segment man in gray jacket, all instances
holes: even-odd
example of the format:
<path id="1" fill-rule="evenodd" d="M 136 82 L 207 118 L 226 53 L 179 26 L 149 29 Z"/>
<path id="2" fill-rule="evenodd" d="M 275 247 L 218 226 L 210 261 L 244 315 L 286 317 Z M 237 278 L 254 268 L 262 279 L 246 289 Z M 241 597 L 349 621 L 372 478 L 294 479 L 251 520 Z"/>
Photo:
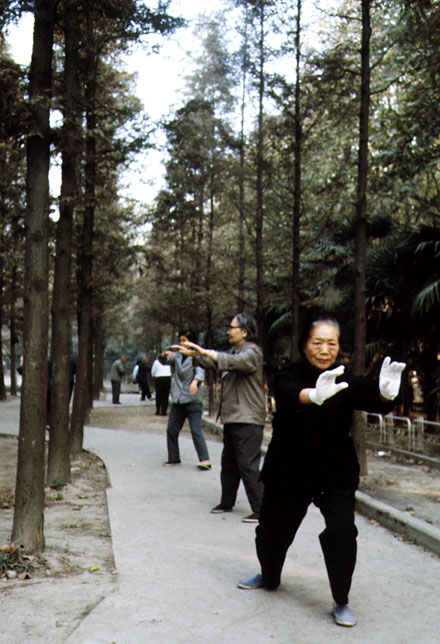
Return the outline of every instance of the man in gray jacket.
<path id="1" fill-rule="evenodd" d="M 111 381 L 112 389 L 112 400 L 113 404 L 120 404 L 119 397 L 120 397 L 121 383 L 123 377 L 125 373 L 124 365 L 126 358 L 123 354 L 120 358 L 115 360 L 112 365 L 110 372 L 109 377 Z"/>
<path id="2" fill-rule="evenodd" d="M 220 503 L 211 510 L 214 514 L 233 511 L 239 484 L 242 479 L 252 512 L 242 520 L 245 522 L 258 522 L 263 489 L 263 485 L 259 480 L 259 469 L 266 412 L 263 372 L 263 353 L 255 342 L 257 327 L 254 317 L 246 313 L 238 313 L 229 324 L 228 335 L 232 348 L 228 353 L 205 349 L 191 342 L 184 343 L 178 347 L 181 352 L 194 357 L 196 362 L 206 368 L 215 369 L 222 373 L 221 380 L 221 398 L 219 415 L 224 425 L 223 438 L 223 449 L 221 461 L 221 481 L 222 491 Z"/>

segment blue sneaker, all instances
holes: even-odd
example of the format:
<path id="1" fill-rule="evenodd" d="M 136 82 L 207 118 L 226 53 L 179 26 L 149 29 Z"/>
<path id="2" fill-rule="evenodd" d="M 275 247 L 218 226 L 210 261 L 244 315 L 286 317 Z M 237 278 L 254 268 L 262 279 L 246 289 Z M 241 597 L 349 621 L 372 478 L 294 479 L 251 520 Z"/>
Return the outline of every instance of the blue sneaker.
<path id="1" fill-rule="evenodd" d="M 336 624 L 343 626 L 349 627 L 356 626 L 357 620 L 350 608 L 348 604 L 344 605 L 338 605 L 334 606 L 331 612 L 335 620 Z"/>
<path id="2" fill-rule="evenodd" d="M 261 573 L 258 573 L 252 577 L 240 580 L 237 584 L 238 588 L 245 589 L 256 589 L 263 588 L 264 584 L 263 583 L 263 579 Z"/>

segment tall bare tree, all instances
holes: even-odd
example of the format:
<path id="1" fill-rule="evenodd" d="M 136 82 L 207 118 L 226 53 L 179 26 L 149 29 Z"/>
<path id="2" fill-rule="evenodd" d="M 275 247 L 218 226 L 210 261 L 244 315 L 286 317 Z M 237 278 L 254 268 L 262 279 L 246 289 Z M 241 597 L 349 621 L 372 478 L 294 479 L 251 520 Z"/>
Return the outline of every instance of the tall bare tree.
<path id="1" fill-rule="evenodd" d="M 35 17 L 29 91 L 30 107 L 30 128 L 27 142 L 26 211 L 25 288 L 24 303 L 24 366 L 21 404 L 15 505 L 12 536 L 12 541 L 23 546 L 29 553 L 44 549 L 44 480 L 47 383 L 48 305 L 48 238 L 49 184 L 48 178 L 50 155 L 50 127 L 49 123 L 52 77 L 53 36 L 57 0 L 34 0 Z"/>
<path id="2" fill-rule="evenodd" d="M 301 103 L 301 22 L 302 4 L 301 0 L 297 0 L 297 8 L 295 37 L 296 59 L 295 100 L 295 123 L 294 146 L 294 200 L 293 204 L 292 233 L 293 244 L 292 247 L 292 275 L 291 298 L 292 315 L 291 330 L 291 359 L 296 361 L 299 357 L 299 326 L 300 292 L 299 280 L 300 266 L 300 230 L 301 208 L 301 171 L 302 149 L 302 126 Z"/>
<path id="3" fill-rule="evenodd" d="M 256 175 L 256 200 L 255 233 L 256 245 L 255 250 L 256 272 L 256 313 L 258 328 L 259 343 L 264 346 L 264 267 L 263 244 L 263 222 L 264 218 L 263 207 L 263 196 L 264 132 L 263 126 L 264 120 L 265 71 L 265 0 L 259 0 L 258 4 L 259 30 L 257 75 L 258 89 L 258 117 Z"/>
<path id="4" fill-rule="evenodd" d="M 4 288 L 4 262 L 5 250 L 3 240 L 3 235 L 0 236 L 0 331 L 3 326 L 3 310 Z M 6 400 L 6 389 L 5 384 L 3 362 L 3 358 L 0 361 L 0 401 Z M 0 337 L 0 356 L 3 357 L 3 346 L 2 337 Z"/>
<path id="5" fill-rule="evenodd" d="M 0 38 L 0 165 L 2 169 L 0 175 L 0 312 L 1 328 L 9 321 L 10 335 L 10 394 L 16 396 L 15 350 L 17 341 L 16 304 L 18 297 L 18 277 L 23 260 L 22 237 L 24 210 L 22 199 L 24 188 L 25 129 L 27 117 L 27 109 L 24 98 L 25 91 L 23 73 L 19 66 L 8 56 L 4 41 Z M 7 398 L 2 364 L 0 368 L 0 400 Z M 0 354 L 4 356 L 3 338 L 0 338 Z"/>
<path id="6" fill-rule="evenodd" d="M 354 331 L 354 353 L 353 370 L 356 375 L 362 375 L 365 369 L 366 343 L 366 261 L 367 239 L 367 199 L 368 165 L 369 116 L 370 104 L 370 39 L 371 35 L 370 16 L 371 0 L 361 0 L 362 14 L 361 59 L 361 75 L 359 131 L 356 214 L 355 241 L 355 308 Z M 356 413 L 353 428 L 353 436 L 361 468 L 361 474 L 367 474 L 367 468 L 365 438 L 365 427 L 361 413 Z"/>
<path id="7" fill-rule="evenodd" d="M 237 312 L 242 312 L 245 308 L 245 270 L 246 266 L 245 251 L 245 142 L 245 125 L 247 82 L 249 63 L 249 41 L 248 29 L 249 15 L 248 2 L 243 2 L 243 28 L 241 52 L 241 88 L 242 92 L 241 96 L 240 115 L 241 119 L 240 126 L 239 155 L 240 165 L 239 175 L 238 179 L 239 185 L 239 201 L 238 205 L 239 215 L 239 238 L 238 261 L 238 283 Z"/>
<path id="8" fill-rule="evenodd" d="M 50 432 L 47 479 L 48 483 L 70 481 L 69 416 L 69 380 L 71 341 L 71 265 L 73 221 L 75 198 L 77 192 L 76 179 L 78 173 L 79 141 L 80 137 L 79 122 L 81 99 L 79 80 L 79 49 L 80 35 L 78 13 L 78 0 L 66 0 L 64 7 L 64 43 L 65 49 L 64 70 L 62 153 L 62 178 L 60 202 L 60 216 L 57 227 L 56 257 L 53 293 L 51 350 L 52 376 Z"/>
<path id="9" fill-rule="evenodd" d="M 77 379 L 74 393 L 70 431 L 70 448 L 73 455 L 82 452 L 84 428 L 86 417 L 92 405 L 93 342 L 92 329 L 92 276 L 93 236 L 95 209 L 96 169 L 96 137 L 97 115 L 96 102 L 99 53 L 96 40 L 96 17 L 93 11 L 93 6 L 89 6 L 86 15 L 86 64 L 87 74 L 85 86 L 86 126 L 85 181 L 85 204 L 83 217 L 80 259 L 81 273 L 79 296 L 79 341 L 77 363 L 77 372 L 82 376 Z"/>

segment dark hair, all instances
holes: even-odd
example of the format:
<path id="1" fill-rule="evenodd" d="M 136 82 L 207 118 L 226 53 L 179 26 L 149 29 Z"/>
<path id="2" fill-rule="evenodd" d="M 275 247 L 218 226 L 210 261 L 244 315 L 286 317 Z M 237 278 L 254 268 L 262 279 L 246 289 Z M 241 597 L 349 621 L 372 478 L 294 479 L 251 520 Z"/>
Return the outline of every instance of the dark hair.
<path id="1" fill-rule="evenodd" d="M 299 349 L 302 354 L 304 354 L 304 348 L 311 334 L 314 327 L 318 324 L 322 323 L 326 323 L 331 324 L 335 326 L 338 332 L 338 336 L 340 336 L 340 325 L 337 319 L 330 315 L 325 313 L 320 313 L 318 314 L 312 315 L 306 320 L 301 333 L 299 340 Z"/>
<path id="2" fill-rule="evenodd" d="M 184 330 L 180 330 L 178 333 L 178 338 L 180 338 L 180 336 L 185 336 L 190 342 L 197 343 L 198 341 L 198 333 L 191 329 L 188 329 Z"/>
<path id="3" fill-rule="evenodd" d="M 254 316 L 250 314 L 245 312 L 241 312 L 234 316 L 237 320 L 239 327 L 243 330 L 247 331 L 246 341 L 255 342 L 257 341 L 257 324 Z"/>

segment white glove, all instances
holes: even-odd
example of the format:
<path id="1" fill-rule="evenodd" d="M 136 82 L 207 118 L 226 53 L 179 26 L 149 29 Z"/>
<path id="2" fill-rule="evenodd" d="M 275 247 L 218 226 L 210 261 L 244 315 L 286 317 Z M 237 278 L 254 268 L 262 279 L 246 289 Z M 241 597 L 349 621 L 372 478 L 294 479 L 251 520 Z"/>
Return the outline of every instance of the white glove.
<path id="1" fill-rule="evenodd" d="M 388 400 L 394 400 L 399 392 L 401 380 L 401 375 L 406 366 L 406 363 L 391 362 L 391 358 L 388 356 L 384 359 L 379 376 L 379 387 L 382 397 Z"/>
<path id="2" fill-rule="evenodd" d="M 342 365 L 332 370 L 324 371 L 318 378 L 316 382 L 315 388 L 310 390 L 309 395 L 311 401 L 318 405 L 322 405 L 324 401 L 341 391 L 349 386 L 347 382 L 335 383 L 336 378 L 344 373 L 345 367 Z"/>

